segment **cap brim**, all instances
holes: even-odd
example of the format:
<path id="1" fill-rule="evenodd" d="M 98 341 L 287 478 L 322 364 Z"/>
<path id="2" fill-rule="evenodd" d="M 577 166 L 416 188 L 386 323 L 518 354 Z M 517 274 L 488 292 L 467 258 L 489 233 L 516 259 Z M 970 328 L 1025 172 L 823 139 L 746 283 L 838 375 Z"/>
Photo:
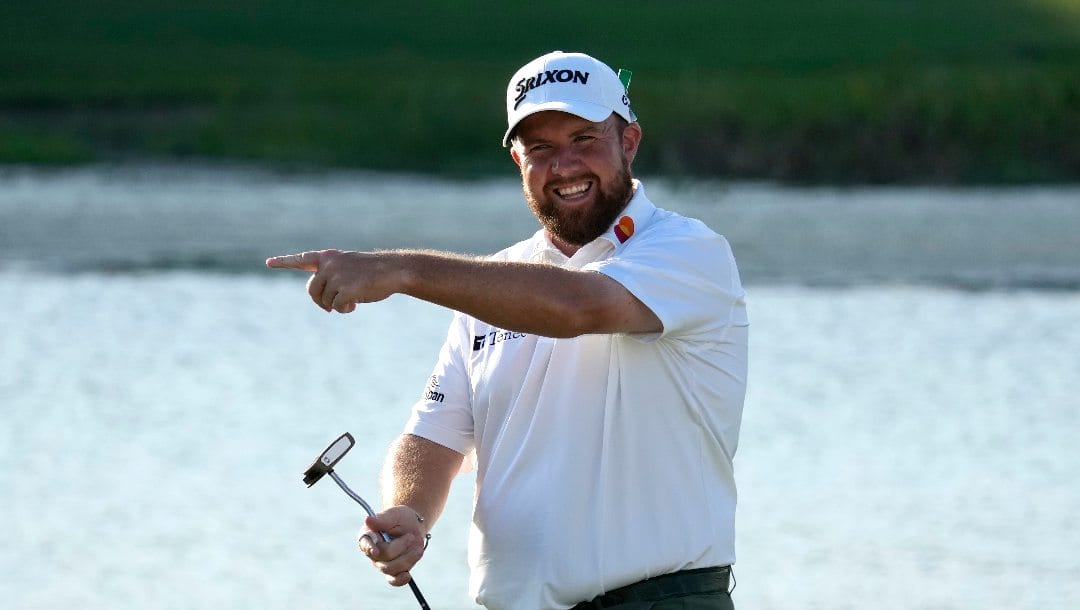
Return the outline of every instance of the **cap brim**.
<path id="1" fill-rule="evenodd" d="M 533 105 L 518 114 L 512 124 L 508 128 L 504 135 L 503 142 L 503 147 L 509 147 L 512 134 L 520 122 L 531 115 L 544 111 L 559 111 L 574 115 L 589 121 L 598 123 L 608 118 L 614 111 L 609 107 L 589 102 L 572 100 L 557 100 L 543 102 Z"/>

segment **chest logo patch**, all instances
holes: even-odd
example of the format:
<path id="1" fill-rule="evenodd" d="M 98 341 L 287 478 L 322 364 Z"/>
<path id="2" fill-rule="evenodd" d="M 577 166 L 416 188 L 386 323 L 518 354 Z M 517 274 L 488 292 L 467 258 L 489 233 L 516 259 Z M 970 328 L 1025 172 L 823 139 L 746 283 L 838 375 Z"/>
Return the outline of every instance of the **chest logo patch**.
<path id="1" fill-rule="evenodd" d="M 473 338 L 473 352 L 478 351 L 488 347 L 493 347 L 498 344 L 508 340 L 519 339 L 527 336 L 527 334 L 496 329 L 484 335 L 475 335 Z"/>
<path id="2" fill-rule="evenodd" d="M 621 217 L 613 229 L 615 234 L 620 243 L 624 243 L 633 235 L 635 228 L 633 219 L 629 216 Z"/>

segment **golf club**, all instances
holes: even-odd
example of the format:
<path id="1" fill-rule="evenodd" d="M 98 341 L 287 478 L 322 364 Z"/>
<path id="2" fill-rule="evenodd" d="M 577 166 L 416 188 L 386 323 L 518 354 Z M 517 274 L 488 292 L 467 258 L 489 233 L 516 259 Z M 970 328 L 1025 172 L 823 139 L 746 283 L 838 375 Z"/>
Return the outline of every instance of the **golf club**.
<path id="1" fill-rule="evenodd" d="M 362 506 L 370 517 L 375 517 L 375 513 L 369 504 L 360 496 L 351 490 L 339 476 L 334 472 L 333 468 L 355 444 L 355 440 L 350 433 L 346 432 L 328 446 L 304 473 L 303 480 L 308 487 L 312 486 L 324 476 L 329 475 L 346 494 Z M 408 583 L 422 610 L 431 610 L 419 589 L 414 578 Z M 393 539 L 385 532 L 379 532 L 384 541 L 389 542 Z"/>

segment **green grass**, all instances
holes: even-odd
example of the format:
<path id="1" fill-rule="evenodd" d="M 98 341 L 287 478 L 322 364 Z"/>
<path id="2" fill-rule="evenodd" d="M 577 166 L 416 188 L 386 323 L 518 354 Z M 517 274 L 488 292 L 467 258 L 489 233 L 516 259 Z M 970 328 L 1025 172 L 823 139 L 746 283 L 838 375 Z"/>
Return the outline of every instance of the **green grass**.
<path id="1" fill-rule="evenodd" d="M 918 0 L 649 2 L 451 2 L 385 3 L 248 1 L 226 2 L 12 2 L 0 7 L 0 161 L 70 162 L 126 156 L 238 158 L 294 164 L 348 166 L 464 174 L 513 171 L 499 142 L 504 126 L 503 92 L 509 75 L 525 61 L 550 49 L 581 50 L 633 71 L 632 100 L 647 134 L 637 171 L 834 182 L 1009 182 L 1077 180 L 1080 168 L 1080 0 Z"/>

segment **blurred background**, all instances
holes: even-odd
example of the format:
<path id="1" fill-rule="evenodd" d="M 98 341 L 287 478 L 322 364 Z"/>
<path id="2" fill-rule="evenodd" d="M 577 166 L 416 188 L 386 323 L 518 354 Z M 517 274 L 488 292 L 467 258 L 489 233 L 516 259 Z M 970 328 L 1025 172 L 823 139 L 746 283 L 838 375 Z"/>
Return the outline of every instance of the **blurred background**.
<path id="1" fill-rule="evenodd" d="M 548 49 L 581 50 L 633 71 L 632 101 L 650 137 L 638 171 L 806 182 L 1019 182 L 1077 180 L 1080 170 L 1080 6 L 1075 0 L 998 0 L 827 2 L 591 2 L 553 0 L 541 4 L 493 2 L 225 2 L 9 2 L 0 9 L 0 161 L 59 163 L 136 157 L 236 159 L 461 174 L 506 170 L 505 157 L 498 144 L 505 111 L 500 93 L 515 68 Z"/>
<path id="2" fill-rule="evenodd" d="M 732 242 L 747 291 L 753 331 L 749 388 L 736 468 L 739 487 L 737 609 L 1069 609 L 1080 607 L 1080 447 L 1080 26 L 1080 0 L 608 2 L 143 2 L 9 2 L 0 4 L 0 521 L 0 600 L 16 609 L 415 608 L 410 592 L 389 588 L 354 548 L 360 509 L 328 482 L 305 490 L 300 474 L 330 441 L 349 430 L 360 442 L 337 469 L 353 488 L 377 505 L 379 465 L 427 380 L 451 314 L 399 296 L 347 316 L 327 315 L 309 303 L 302 275 L 267 271 L 264 257 L 307 249 L 425 247 L 486 254 L 528 236 L 538 227 L 522 200 L 518 175 L 503 148 L 505 82 L 520 65 L 549 50 L 585 51 L 634 74 L 630 94 L 646 135 L 634 169 L 657 205 L 702 219 Z M 458 480 L 417 579 L 434 609 L 470 609 L 465 552 L 473 480 L 467 473 Z"/>

